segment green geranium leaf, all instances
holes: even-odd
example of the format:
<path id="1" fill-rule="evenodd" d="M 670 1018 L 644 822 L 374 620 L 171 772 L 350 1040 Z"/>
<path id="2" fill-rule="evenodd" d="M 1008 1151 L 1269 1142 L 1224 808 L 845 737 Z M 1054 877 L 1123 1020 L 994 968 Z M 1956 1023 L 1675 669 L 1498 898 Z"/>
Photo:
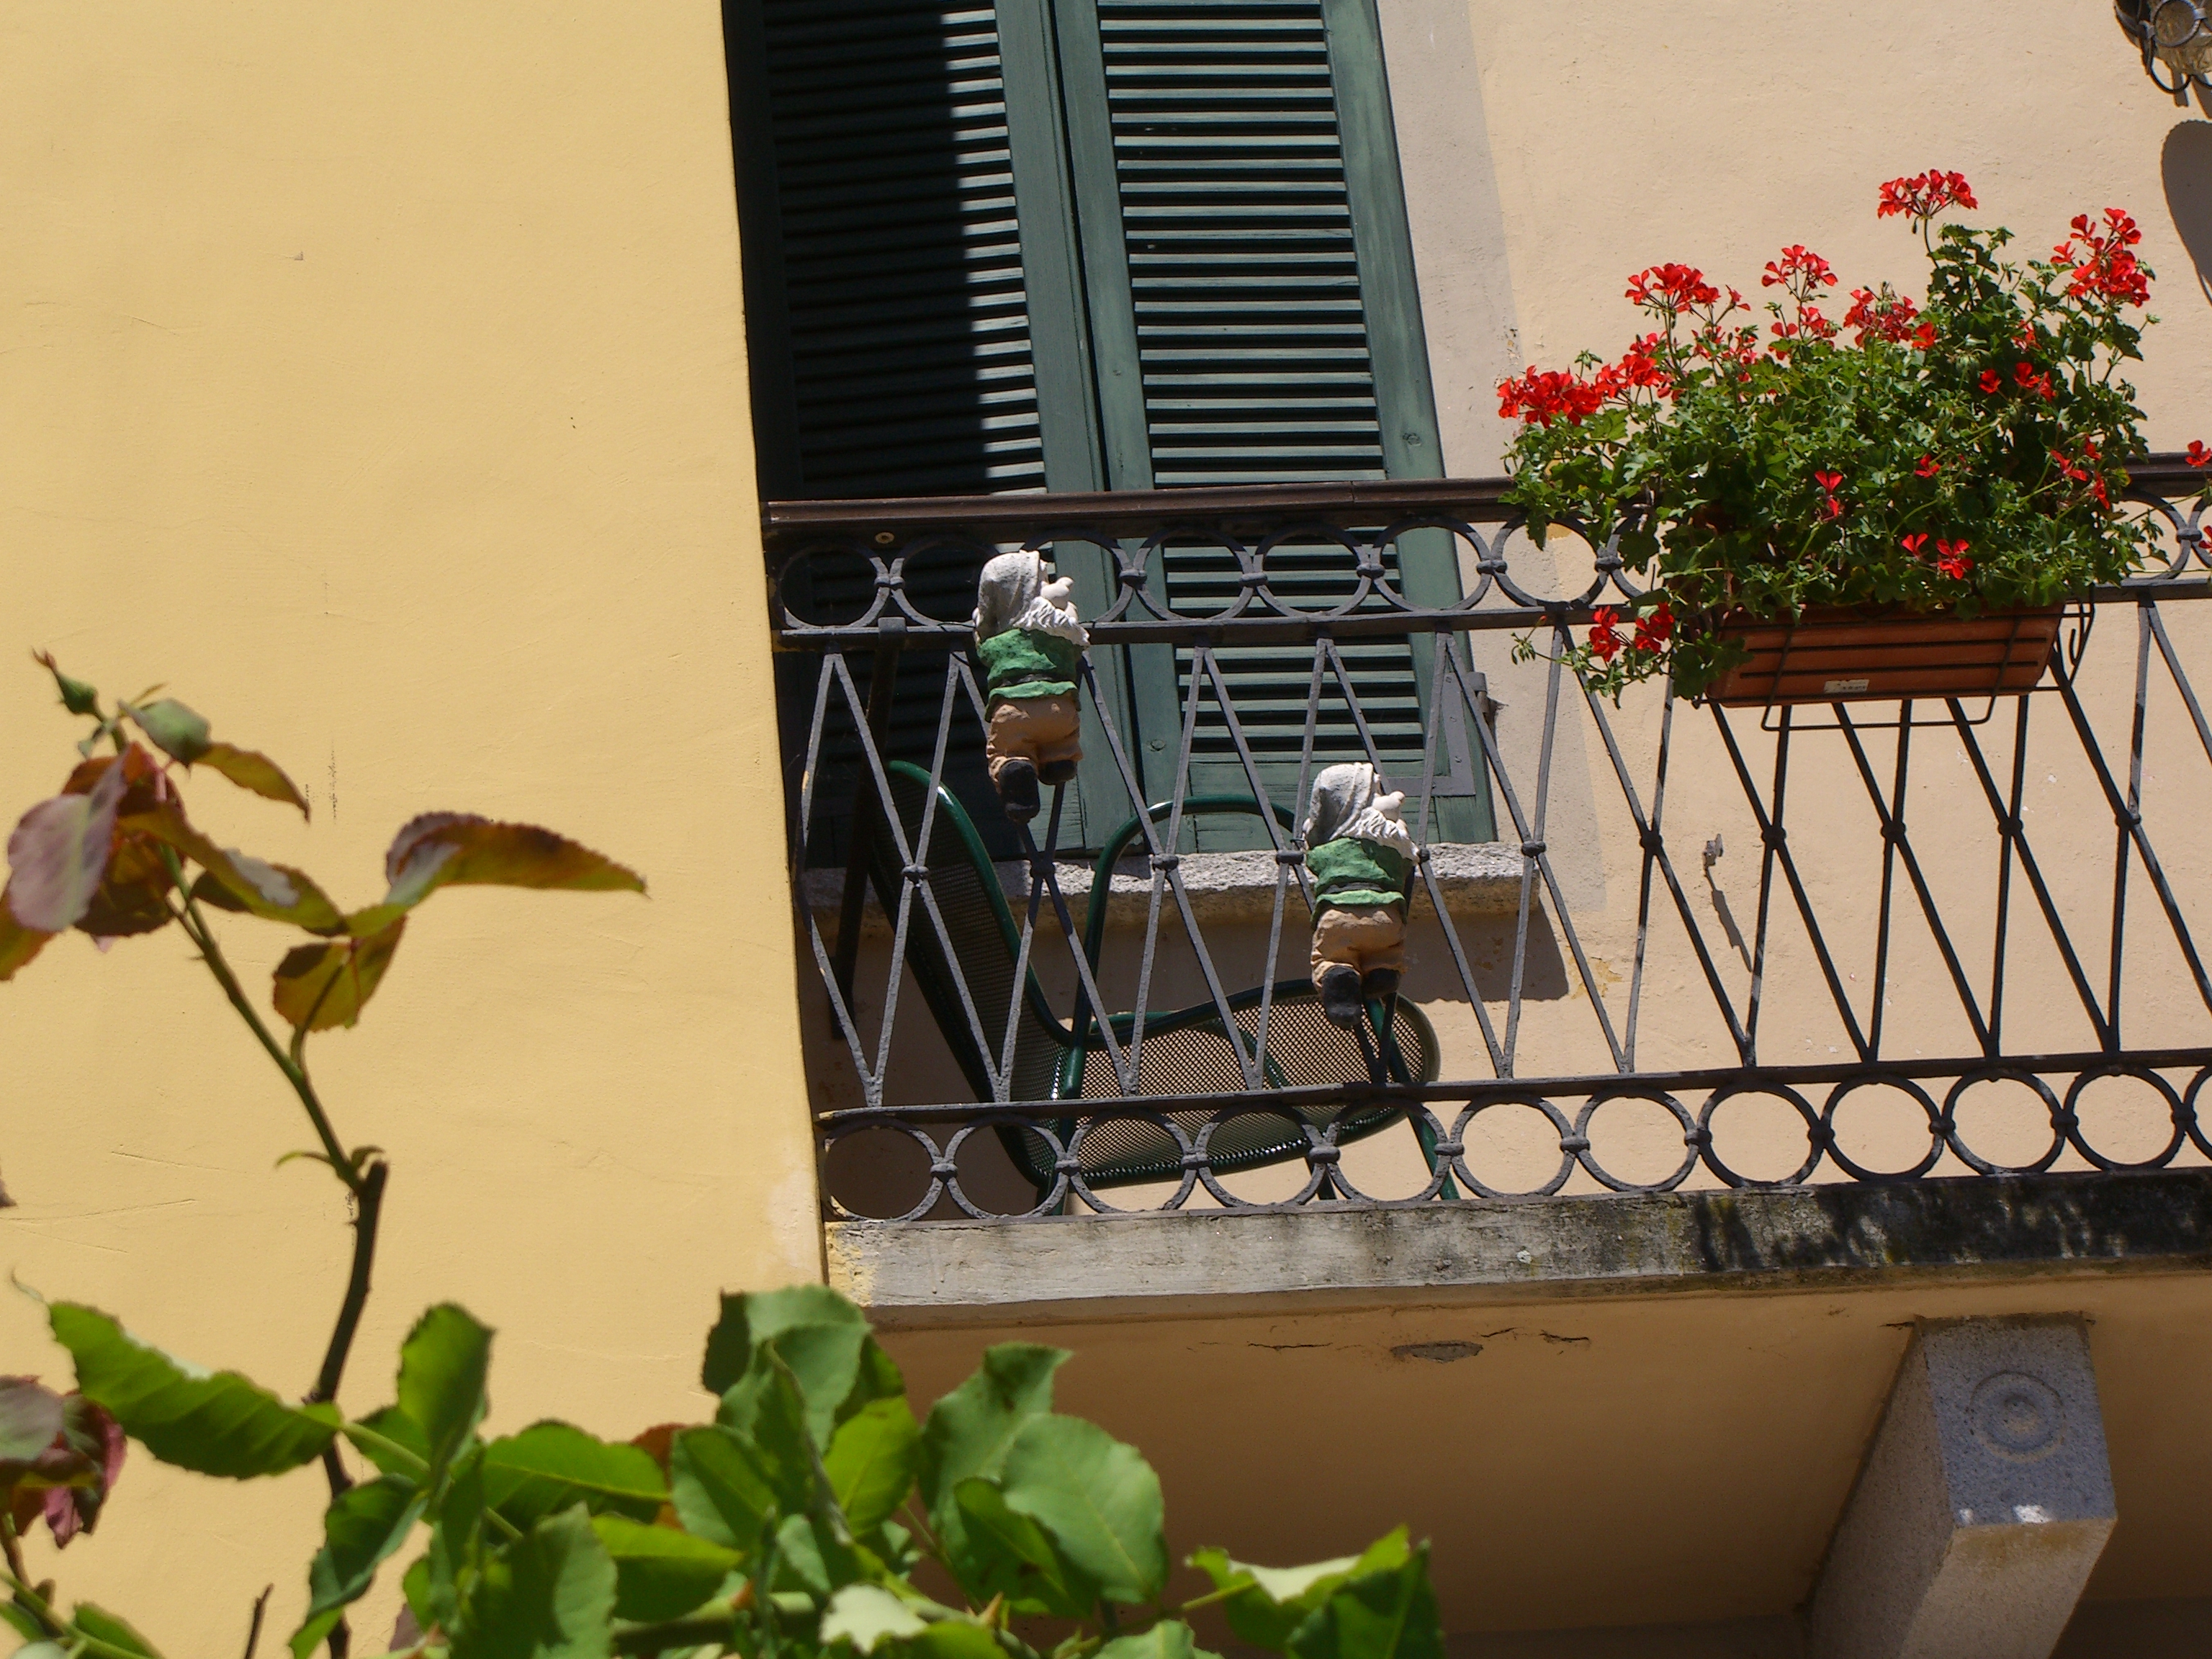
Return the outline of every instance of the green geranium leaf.
<path id="1" fill-rule="evenodd" d="M 470 1588 L 452 1633 L 451 1659 L 609 1659 L 618 1583 L 617 1569 L 581 1505 L 538 1522 L 524 1536 L 492 1557 Z"/>
<path id="2" fill-rule="evenodd" d="M 617 1568 L 618 1582 L 616 1613 L 621 1619 L 649 1621 L 682 1617 L 713 1597 L 744 1559 L 737 1552 L 675 1528 L 643 1524 L 621 1515 L 595 1516 L 592 1526 Z"/>
<path id="3" fill-rule="evenodd" d="M 387 1475 L 350 1487 L 331 1504 L 325 1516 L 325 1542 L 309 1565 L 309 1620 L 356 1601 L 372 1586 L 377 1567 L 404 1543 L 422 1512 L 423 1496 L 412 1480 Z"/>
<path id="4" fill-rule="evenodd" d="M 487 1444 L 484 1452 L 484 1483 L 487 1502 L 516 1525 L 526 1528 L 545 1516 L 581 1501 L 592 1513 L 611 1512 L 641 1521 L 651 1521 L 668 1496 L 667 1483 L 652 1456 L 634 1445 L 604 1443 L 568 1424 L 547 1420 Z"/>
<path id="5" fill-rule="evenodd" d="M 132 1337 L 108 1316 L 82 1305 L 58 1302 L 48 1314 L 54 1338 L 75 1358 L 80 1391 L 106 1410 L 157 1459 L 199 1474 L 241 1480 L 283 1473 L 319 1457 L 337 1433 L 339 1413 L 328 1403 L 293 1407 L 234 1371 L 212 1374 L 186 1366 Z"/>
<path id="6" fill-rule="evenodd" d="M 1031 1419 L 1018 1432 L 1006 1452 L 1001 1486 L 1008 1507 L 1041 1522 L 1068 1559 L 1098 1584 L 1104 1597 L 1128 1603 L 1151 1602 L 1164 1587 L 1169 1567 L 1164 1536 L 1164 1504 L 1158 1477 L 1135 1449 L 1116 1440 L 1096 1425 L 1079 1419 L 1053 1415 Z"/>
<path id="7" fill-rule="evenodd" d="M 182 703 L 171 699 L 163 699 L 140 706 L 123 704 L 123 711 L 156 747 L 175 759 L 188 764 L 198 760 L 209 750 L 211 729 L 208 721 Z"/>
<path id="8" fill-rule="evenodd" d="M 831 1600 L 819 1626 L 819 1638 L 824 1648 L 842 1642 L 861 1656 L 872 1654 L 880 1643 L 905 1641 L 925 1632 L 927 1623 L 906 1602 L 888 1590 L 873 1584 L 854 1583 L 839 1589 Z"/>
<path id="9" fill-rule="evenodd" d="M 865 1534 L 894 1515 L 914 1486 L 920 1460 L 920 1430 L 902 1395 L 872 1401 L 838 1426 L 823 1458 L 833 1494 L 854 1534 Z"/>

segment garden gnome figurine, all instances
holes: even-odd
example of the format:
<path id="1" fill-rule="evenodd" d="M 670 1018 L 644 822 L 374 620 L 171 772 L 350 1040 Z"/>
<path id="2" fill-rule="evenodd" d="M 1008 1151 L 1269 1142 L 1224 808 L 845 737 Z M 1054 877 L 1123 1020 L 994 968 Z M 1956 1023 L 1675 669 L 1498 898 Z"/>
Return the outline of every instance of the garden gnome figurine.
<path id="1" fill-rule="evenodd" d="M 1328 1017 L 1343 1027 L 1357 1026 L 1366 998 L 1389 997 L 1397 990 L 1404 962 L 1406 884 L 1415 855 L 1412 838 L 1401 817 L 1404 793 L 1382 791 L 1374 766 L 1365 762 L 1331 765 L 1322 771 L 1314 782 L 1305 831 L 1305 861 L 1316 884 L 1311 974 Z"/>
<path id="2" fill-rule="evenodd" d="M 1026 823 L 1040 811 L 1040 784 L 1060 785 L 1073 778 L 1081 755 L 1076 678 L 1089 637 L 1071 600 L 1072 580 L 1054 574 L 1053 566 L 1038 552 L 1024 550 L 994 556 L 982 568 L 973 626 L 977 654 L 987 672 L 987 756 L 990 775 L 1010 820 Z"/>

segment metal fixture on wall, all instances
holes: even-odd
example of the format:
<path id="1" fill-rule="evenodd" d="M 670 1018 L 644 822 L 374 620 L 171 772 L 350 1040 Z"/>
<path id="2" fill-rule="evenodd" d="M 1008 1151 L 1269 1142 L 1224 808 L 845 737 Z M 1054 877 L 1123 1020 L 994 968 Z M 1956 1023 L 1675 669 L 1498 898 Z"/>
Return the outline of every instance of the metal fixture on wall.
<path id="1" fill-rule="evenodd" d="M 2171 94 L 2176 105 L 2186 106 L 2191 84 L 2212 89 L 2212 20 L 2208 20 L 2204 0 L 2114 0 L 2117 21 L 2139 48 L 2146 72 L 2161 89 Z"/>

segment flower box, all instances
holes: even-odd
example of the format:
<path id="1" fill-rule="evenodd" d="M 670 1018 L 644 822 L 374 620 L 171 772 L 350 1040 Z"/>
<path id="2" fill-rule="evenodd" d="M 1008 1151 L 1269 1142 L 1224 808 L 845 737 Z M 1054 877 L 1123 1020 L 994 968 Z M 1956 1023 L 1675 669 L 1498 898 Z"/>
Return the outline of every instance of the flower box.
<path id="1" fill-rule="evenodd" d="M 1714 632 L 1741 642 L 1748 657 L 1721 674 L 1705 691 L 1707 700 L 1725 707 L 1765 707 L 1902 698 L 1983 697 L 2028 691 L 2039 682 L 2051 659 L 2064 611 L 2063 605 L 1984 611 L 1969 619 L 1948 610 L 1934 611 L 1808 607 L 1795 622 L 1752 619 L 1739 612 L 1719 619 Z"/>

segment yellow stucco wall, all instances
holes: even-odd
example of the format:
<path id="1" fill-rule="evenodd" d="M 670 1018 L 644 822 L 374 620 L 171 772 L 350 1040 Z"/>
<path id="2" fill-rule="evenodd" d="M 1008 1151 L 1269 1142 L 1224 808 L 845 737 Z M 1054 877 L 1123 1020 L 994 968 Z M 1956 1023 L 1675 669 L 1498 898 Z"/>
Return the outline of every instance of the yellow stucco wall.
<path id="1" fill-rule="evenodd" d="M 202 777 L 187 796 L 217 839 L 316 871 L 344 904 L 378 896 L 386 841 L 416 811 L 454 808 L 550 823 L 645 872 L 653 896 L 452 891 L 420 913 L 364 1025 L 317 1039 L 309 1054 L 344 1136 L 390 1149 L 395 1164 L 378 1285 L 344 1400 L 362 1410 L 386 1399 L 395 1343 L 427 1302 L 455 1297 L 497 1328 L 493 1421 L 505 1429 L 557 1413 L 611 1434 L 702 1411 L 696 1361 L 716 1288 L 816 1277 L 819 1249 L 800 1097 L 719 16 L 710 0 L 646 7 L 57 3 L 10 6 L 0 32 L 0 815 L 13 816 L 58 785 L 76 732 L 23 653 L 43 645 L 112 694 L 164 679 L 228 738 L 269 750 L 313 792 L 314 825 Z M 309 1139 L 299 1111 L 173 933 L 97 952 L 70 937 L 0 994 L 0 1172 L 20 1206 L 0 1214 L 0 1266 L 46 1293 L 106 1305 L 150 1339 L 297 1394 L 311 1381 L 341 1283 L 348 1236 L 333 1183 L 313 1165 L 271 1166 Z M 240 1651 L 252 1596 L 275 1580 L 271 1640 L 289 1632 L 318 1526 L 319 1475 L 254 1488 L 169 1478 L 137 1459 L 100 1535 L 33 1567 L 136 1618 L 172 1654 Z M 0 1370 L 70 1375 L 29 1300 L 0 1291 Z M 222 934 L 258 988 L 288 936 L 231 919 Z M 356 1645 L 373 1653 L 391 1626 L 388 1589 Z"/>

